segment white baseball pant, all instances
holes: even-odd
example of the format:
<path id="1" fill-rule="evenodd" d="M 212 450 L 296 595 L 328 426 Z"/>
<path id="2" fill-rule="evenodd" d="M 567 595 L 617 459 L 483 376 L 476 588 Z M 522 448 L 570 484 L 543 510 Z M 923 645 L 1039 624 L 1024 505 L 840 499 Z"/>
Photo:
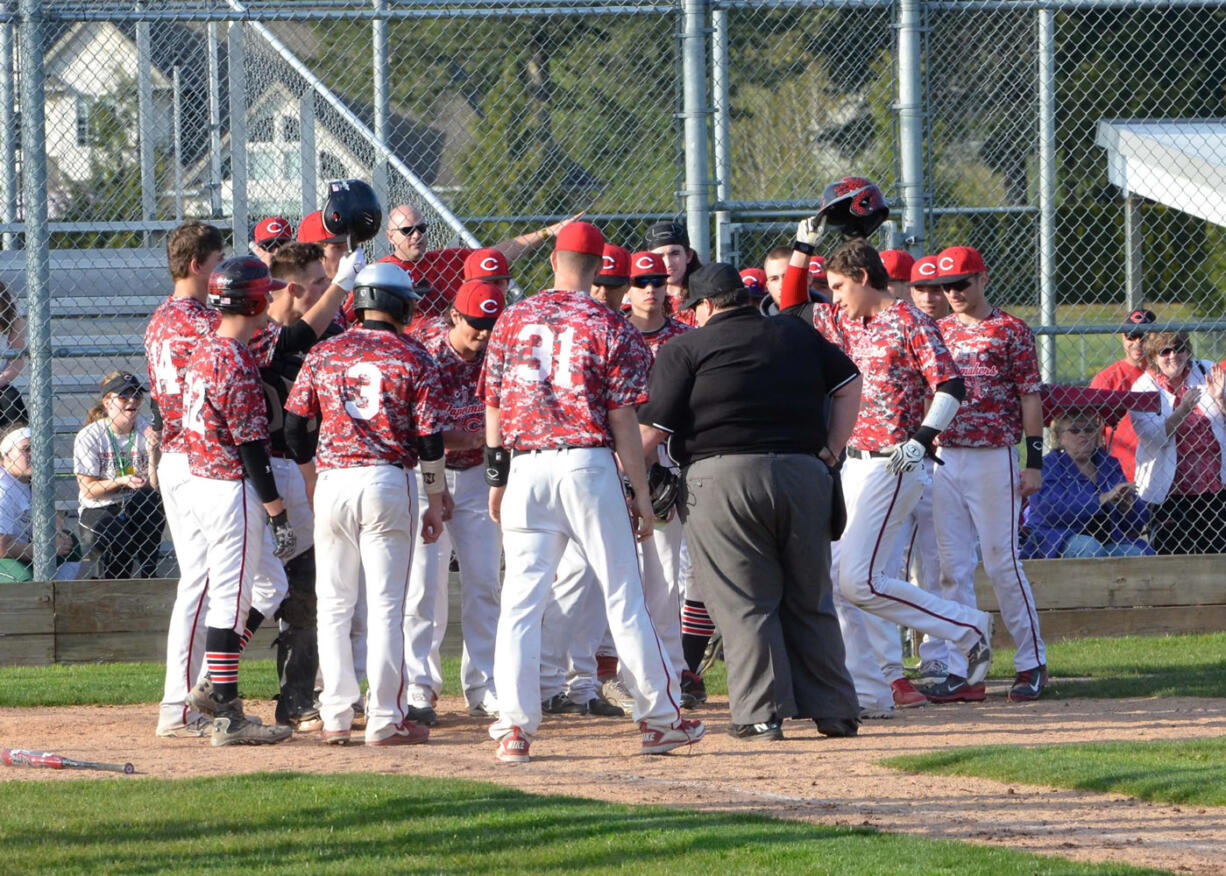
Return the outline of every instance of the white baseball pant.
<path id="1" fill-rule="evenodd" d="M 571 541 L 566 547 L 559 564 L 554 583 L 549 592 L 542 619 L 541 698 L 543 702 L 564 691 L 575 702 L 586 703 L 597 695 L 596 652 L 608 634 L 608 626 L 601 589 L 595 575 L 577 544 Z"/>
<path id="2" fill-rule="evenodd" d="M 482 705 L 492 712 L 496 707 L 492 677 L 499 602 L 501 545 L 500 530 L 488 514 L 488 488 L 484 479 L 484 466 L 475 466 L 464 470 L 446 469 L 445 477 L 456 507 L 439 540 L 431 545 L 415 544 L 404 618 L 405 658 L 410 702 L 431 702 L 442 690 L 440 647 L 448 624 L 449 561 L 453 548 L 460 566 L 462 653 L 461 672 L 464 695 L 470 707 Z M 419 471 L 416 472 L 419 518 L 429 507 Z"/>
<path id="3" fill-rule="evenodd" d="M 541 722 L 540 685 L 541 622 L 547 595 L 569 540 L 575 541 L 587 559 L 603 592 L 606 613 L 619 658 L 635 697 L 635 719 L 656 726 L 673 726 L 680 720 L 678 680 L 668 664 L 648 612 L 633 535 L 613 455 L 609 448 L 573 448 L 514 454 L 501 512 L 506 569 L 495 652 L 495 679 L 501 717 L 490 727 L 490 735 L 497 740 L 518 726 L 527 737 L 534 736 Z"/>
<path id="4" fill-rule="evenodd" d="M 860 708 L 875 711 L 893 709 L 893 692 L 884 676 L 881 663 L 884 658 L 882 628 L 898 629 L 895 624 L 861 609 L 847 599 L 838 587 L 833 587 L 833 598 L 845 648 L 845 665 L 852 679 Z M 843 541 L 832 542 L 831 579 L 837 582 Z"/>
<path id="5" fill-rule="evenodd" d="M 985 570 L 993 586 L 1004 622 L 1016 644 L 1015 669 L 1022 672 L 1046 663 L 1045 646 L 1041 638 L 1032 591 L 1018 558 L 1017 528 L 1020 504 L 1016 451 L 1013 447 L 992 448 L 940 448 L 939 455 L 946 465 L 938 466 L 934 478 L 934 516 L 940 561 L 941 587 L 947 598 L 972 606 L 977 605 L 974 588 L 975 555 L 966 548 L 972 533 L 977 533 Z M 951 651 L 948 662 L 951 674 L 966 675 L 965 655 Z"/>
<path id="6" fill-rule="evenodd" d="M 315 490 L 318 646 L 323 685 L 320 701 L 325 730 L 349 729 L 353 719 L 352 705 L 361 699 L 350 634 L 360 589 L 359 571 L 365 586 L 366 604 L 368 697 L 366 739 L 378 739 L 384 730 L 404 720 L 404 604 L 416 534 L 416 483 L 408 473 L 396 466 L 380 465 L 326 470 L 319 474 Z"/>
<path id="7" fill-rule="evenodd" d="M 254 489 L 246 479 L 234 481 L 213 479 L 193 475 L 179 494 L 190 499 L 189 512 L 206 540 L 206 560 L 209 592 L 205 614 L 205 627 L 219 629 L 230 629 L 242 636 L 251 602 L 255 571 L 261 563 L 267 526 L 267 515 Z"/>
<path id="8" fill-rule="evenodd" d="M 843 466 L 843 483 L 848 512 L 848 522 L 841 541 L 838 584 L 843 596 L 855 605 L 892 622 L 951 640 L 964 652 L 969 650 L 988 630 L 989 617 L 971 606 L 941 599 L 890 575 L 890 556 L 904 520 L 922 493 L 927 476 L 922 467 L 899 476 L 886 472 L 887 459 L 883 457 L 861 459 L 849 457 Z"/>
<path id="9" fill-rule="evenodd" d="M 175 600 L 170 617 L 167 638 L 167 657 L 163 696 L 159 709 L 159 727 L 174 727 L 198 716 L 188 710 L 184 700 L 202 672 L 204 657 L 204 615 L 208 591 L 207 542 L 194 517 L 188 513 L 192 501 L 182 492 L 191 477 L 186 453 L 163 453 L 157 467 L 159 487 L 180 573 Z"/>

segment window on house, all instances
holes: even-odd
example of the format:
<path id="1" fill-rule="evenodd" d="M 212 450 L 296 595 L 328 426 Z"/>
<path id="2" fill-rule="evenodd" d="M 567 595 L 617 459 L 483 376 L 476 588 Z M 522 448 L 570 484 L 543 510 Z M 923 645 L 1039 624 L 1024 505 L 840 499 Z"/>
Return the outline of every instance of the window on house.
<path id="1" fill-rule="evenodd" d="M 280 179 L 279 153 L 273 150 L 265 149 L 252 149 L 249 153 L 249 178 L 254 181 L 268 181 Z"/>
<path id="2" fill-rule="evenodd" d="M 301 140 L 300 119 L 293 116 L 285 116 L 280 119 L 281 127 L 281 138 L 283 142 L 292 143 L 296 143 Z"/>
<path id="3" fill-rule="evenodd" d="M 91 121 L 92 117 L 93 100 L 87 97 L 79 96 L 76 100 L 76 145 L 84 147 L 94 145 Z"/>
<path id="4" fill-rule="evenodd" d="M 269 143 L 273 142 L 274 136 L 274 119 L 270 116 L 261 116 L 252 119 L 249 126 L 248 133 L 248 140 L 252 143 Z"/>
<path id="5" fill-rule="evenodd" d="M 327 181 L 344 179 L 348 178 L 348 173 L 344 164 L 335 156 L 328 152 L 321 151 L 319 154 L 319 167 L 321 175 Z"/>

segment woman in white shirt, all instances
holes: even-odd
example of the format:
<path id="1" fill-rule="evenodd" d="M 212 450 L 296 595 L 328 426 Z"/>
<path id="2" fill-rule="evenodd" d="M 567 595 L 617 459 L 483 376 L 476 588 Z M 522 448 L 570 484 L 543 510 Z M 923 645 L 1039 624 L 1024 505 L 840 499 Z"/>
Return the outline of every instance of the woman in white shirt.
<path id="1" fill-rule="evenodd" d="M 74 445 L 74 469 L 79 485 L 79 518 L 83 534 L 92 545 L 90 554 L 96 558 L 98 578 L 128 578 L 136 561 L 136 577 L 152 577 L 156 572 L 165 519 L 160 497 L 149 483 L 149 448 L 145 433 L 150 423 L 139 415 L 144 393 L 139 380 L 131 373 L 115 371 L 102 380 L 100 401 L 88 414 L 85 427 L 77 434 Z"/>

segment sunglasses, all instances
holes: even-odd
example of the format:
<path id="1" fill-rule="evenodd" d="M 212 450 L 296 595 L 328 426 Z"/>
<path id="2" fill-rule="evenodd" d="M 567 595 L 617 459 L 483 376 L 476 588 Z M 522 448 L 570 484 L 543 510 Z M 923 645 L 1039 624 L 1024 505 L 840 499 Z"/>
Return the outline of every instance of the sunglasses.
<path id="1" fill-rule="evenodd" d="M 1086 426 L 1075 426 L 1073 427 L 1068 427 L 1062 430 L 1061 431 L 1067 434 L 1077 435 L 1088 434 L 1095 434 L 1098 430 L 1092 427 Z"/>
<path id="2" fill-rule="evenodd" d="M 941 283 L 940 286 L 943 291 L 965 291 L 973 282 L 973 276 L 959 281 L 950 283 Z"/>
<path id="3" fill-rule="evenodd" d="M 1157 355 L 1164 357 L 1169 357 L 1178 354 L 1184 354 L 1189 352 L 1189 347 L 1182 345 L 1175 345 L 1166 347 L 1159 351 Z"/>
<path id="4" fill-rule="evenodd" d="M 633 280 L 632 285 L 638 288 L 658 288 L 666 284 L 666 278 L 641 278 Z"/>
<path id="5" fill-rule="evenodd" d="M 407 237 L 412 235 L 415 232 L 423 236 L 427 234 L 429 229 L 429 225 L 425 223 L 415 224 L 417 225 L 399 227 L 397 230 L 403 235 Z"/>

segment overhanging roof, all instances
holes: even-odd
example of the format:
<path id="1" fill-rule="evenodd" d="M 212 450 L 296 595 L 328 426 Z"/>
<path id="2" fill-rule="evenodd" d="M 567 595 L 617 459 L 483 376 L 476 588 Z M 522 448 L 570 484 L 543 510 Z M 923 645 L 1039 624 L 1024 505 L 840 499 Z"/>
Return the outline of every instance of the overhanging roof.
<path id="1" fill-rule="evenodd" d="M 1226 227 L 1226 119 L 1103 119 L 1098 124 L 1096 144 L 1107 151 L 1109 181 L 1128 195 L 1137 195 Z"/>

